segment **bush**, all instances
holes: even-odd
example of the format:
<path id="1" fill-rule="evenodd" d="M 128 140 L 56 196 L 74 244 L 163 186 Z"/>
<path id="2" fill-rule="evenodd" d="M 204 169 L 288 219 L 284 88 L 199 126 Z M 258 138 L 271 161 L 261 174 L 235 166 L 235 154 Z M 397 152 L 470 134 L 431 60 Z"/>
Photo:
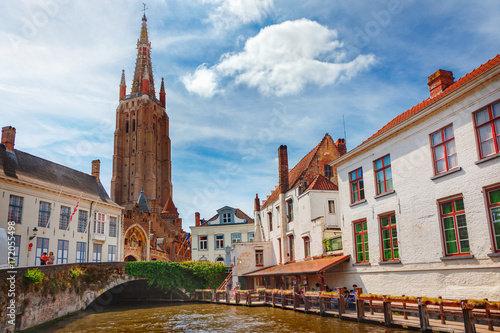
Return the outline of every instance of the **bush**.
<path id="1" fill-rule="evenodd" d="M 30 284 L 39 284 L 43 281 L 45 274 L 38 269 L 34 268 L 36 269 L 28 269 L 28 270 L 24 275 L 24 279 L 25 283 Z"/>
<path id="2" fill-rule="evenodd" d="M 75 279 L 81 275 L 85 273 L 85 269 L 83 269 L 80 267 L 77 267 L 70 269 L 70 276 L 74 279 Z"/>

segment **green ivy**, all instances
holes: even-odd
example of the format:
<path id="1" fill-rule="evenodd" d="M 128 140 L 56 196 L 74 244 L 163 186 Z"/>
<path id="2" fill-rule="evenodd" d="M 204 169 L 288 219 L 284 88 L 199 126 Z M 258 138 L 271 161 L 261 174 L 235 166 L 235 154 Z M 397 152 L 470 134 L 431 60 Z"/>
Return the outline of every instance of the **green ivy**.
<path id="1" fill-rule="evenodd" d="M 223 282 L 226 276 L 226 266 L 220 263 L 202 262 L 198 261 L 176 262 L 151 261 L 149 262 L 129 262 L 126 266 L 126 273 L 132 276 L 140 278 L 147 278 L 149 286 L 153 285 L 167 291 L 177 288 L 192 292 L 197 289 L 204 289 L 209 287 L 216 288 Z"/>
<path id="2" fill-rule="evenodd" d="M 25 283 L 30 284 L 38 284 L 42 283 L 45 274 L 38 269 L 36 268 L 34 269 L 28 269 L 24 275 L 24 279 Z"/>

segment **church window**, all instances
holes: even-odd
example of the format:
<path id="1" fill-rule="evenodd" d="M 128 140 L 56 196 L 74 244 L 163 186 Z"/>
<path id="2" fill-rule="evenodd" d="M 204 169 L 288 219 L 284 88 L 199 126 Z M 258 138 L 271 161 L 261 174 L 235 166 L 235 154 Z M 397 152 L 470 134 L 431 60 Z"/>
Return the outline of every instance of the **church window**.
<path id="1" fill-rule="evenodd" d="M 132 122 L 132 131 L 135 131 L 136 127 L 135 119 L 133 119 Z"/>
<path id="2" fill-rule="evenodd" d="M 126 121 L 126 124 L 125 129 L 126 133 L 129 133 L 129 121 Z"/>

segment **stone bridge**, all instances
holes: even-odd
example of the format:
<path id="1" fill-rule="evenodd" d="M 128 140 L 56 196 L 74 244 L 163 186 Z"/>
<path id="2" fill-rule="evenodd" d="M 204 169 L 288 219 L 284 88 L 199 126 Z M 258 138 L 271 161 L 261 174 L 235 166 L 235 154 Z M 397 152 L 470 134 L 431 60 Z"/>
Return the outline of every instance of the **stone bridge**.
<path id="1" fill-rule="evenodd" d="M 185 298 L 184 294 L 179 293 L 175 295 L 153 288 L 148 288 L 146 279 L 139 279 L 128 276 L 125 272 L 126 263 L 118 262 L 116 263 L 96 263 L 68 264 L 7 269 L 0 269 L 0 332 L 24 331 L 46 323 L 84 310 L 96 312 L 103 312 L 110 304 L 130 300 L 142 300 L 165 301 L 174 298 Z M 45 275 L 42 284 L 27 284 L 22 277 L 30 269 L 39 268 Z"/>

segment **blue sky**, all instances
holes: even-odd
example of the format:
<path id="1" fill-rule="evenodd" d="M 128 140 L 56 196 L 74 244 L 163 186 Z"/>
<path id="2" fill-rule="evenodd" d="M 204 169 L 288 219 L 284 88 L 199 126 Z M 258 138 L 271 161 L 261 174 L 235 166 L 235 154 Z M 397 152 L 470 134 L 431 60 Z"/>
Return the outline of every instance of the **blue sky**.
<path id="1" fill-rule="evenodd" d="M 205 219 L 213 216 L 218 208 L 227 205 L 239 208 L 252 216 L 255 193 L 264 199 L 277 184 L 277 150 L 280 144 L 288 145 L 289 161 L 291 168 L 328 133 L 335 139 L 343 137 L 342 117 L 346 118 L 347 148 L 352 149 L 397 115 L 428 97 L 427 77 L 438 69 L 452 70 L 456 80 L 498 54 L 500 49 L 500 1 L 438 1 L 392 0 L 371 1 L 213 0 L 165 0 L 147 2 L 147 16 L 156 91 L 159 91 L 161 76 L 165 78 L 172 150 L 174 201 L 184 220 L 184 228 L 194 224 L 194 212 L 198 210 Z M 112 167 L 113 137 L 121 71 L 125 69 L 129 94 L 136 56 L 136 42 L 140 32 L 142 1 L 5 0 L 0 3 L 0 125 L 17 127 L 16 148 L 88 173 L 93 159 L 101 159 L 101 181 L 109 191 Z"/>

